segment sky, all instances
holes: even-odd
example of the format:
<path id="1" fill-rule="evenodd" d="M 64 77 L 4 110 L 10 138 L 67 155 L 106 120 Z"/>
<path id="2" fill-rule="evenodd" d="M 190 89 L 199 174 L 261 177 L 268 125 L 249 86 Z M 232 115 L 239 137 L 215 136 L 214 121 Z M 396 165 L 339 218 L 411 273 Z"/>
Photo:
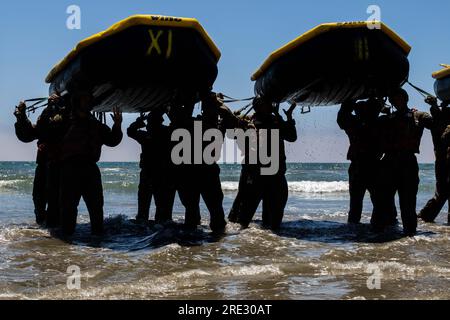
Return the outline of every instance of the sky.
<path id="1" fill-rule="evenodd" d="M 450 64 L 450 4 L 448 0 L 409 1 L 399 0 L 345 1 L 317 0 L 311 1 L 289 0 L 221 0 L 147 0 L 109 1 L 97 0 L 43 0 L 39 1 L 5 0 L 0 3 L 0 161 L 34 160 L 36 150 L 35 144 L 25 144 L 18 141 L 14 134 L 13 127 L 15 119 L 12 112 L 20 99 L 46 96 L 49 91 L 44 79 L 50 69 L 72 49 L 81 40 L 108 27 L 118 21 L 134 14 L 157 14 L 197 18 L 223 53 L 219 65 L 219 74 L 213 89 L 231 96 L 244 98 L 252 96 L 254 83 L 249 78 L 270 53 L 320 23 L 367 20 L 370 15 L 366 9 L 372 4 L 381 8 L 381 19 L 407 41 L 413 48 L 409 58 L 411 64 L 410 81 L 433 93 L 432 72 L 438 70 L 440 62 Z M 296 116 L 299 141 L 287 146 L 288 162 L 344 162 L 349 140 L 336 124 L 337 107 L 315 107 L 310 114 L 302 115 L 297 109 Z M 140 146 L 125 136 L 121 145 L 114 149 L 104 148 L 101 161 L 138 161 Z M 70 30 L 65 26 L 69 15 L 66 11 L 71 4 L 81 8 L 81 30 Z M 430 134 L 425 132 L 419 158 L 420 162 L 433 162 L 433 149 Z M 422 111 L 428 111 L 422 97 L 410 88 L 411 105 Z M 125 115 L 124 128 L 135 119 L 136 115 Z M 236 109 L 240 105 L 231 105 Z"/>

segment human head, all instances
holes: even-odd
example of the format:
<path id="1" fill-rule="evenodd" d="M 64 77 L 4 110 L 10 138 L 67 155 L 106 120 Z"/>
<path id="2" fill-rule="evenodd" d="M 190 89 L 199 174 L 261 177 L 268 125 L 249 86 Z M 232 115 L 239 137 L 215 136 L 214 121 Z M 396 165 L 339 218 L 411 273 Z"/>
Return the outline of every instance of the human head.
<path id="1" fill-rule="evenodd" d="M 367 102 L 365 101 L 359 101 L 354 105 L 354 109 L 356 116 L 360 117 L 358 118 L 363 118 L 367 113 Z"/>
<path id="2" fill-rule="evenodd" d="M 403 89 L 399 88 L 393 91 L 392 91 L 390 95 L 389 96 L 389 100 L 392 105 L 393 106 L 399 111 L 406 111 L 408 108 L 409 96 L 407 92 Z"/>
<path id="3" fill-rule="evenodd" d="M 152 111 L 148 117 L 147 122 L 147 130 L 150 130 L 148 129 L 153 128 L 158 127 L 162 125 L 164 121 L 163 115 L 161 112 L 157 111 Z"/>
<path id="4" fill-rule="evenodd" d="M 271 103 L 265 99 L 261 97 L 255 97 L 253 101 L 253 109 L 254 109 L 256 113 L 267 114 L 271 114 L 273 110 L 273 107 Z"/>
<path id="5" fill-rule="evenodd" d="M 375 99 L 368 99 L 370 100 L 358 102 L 355 107 L 355 112 L 357 116 L 365 120 L 369 120 L 374 119 L 378 117 L 383 107 L 383 105 L 379 100 Z"/>
<path id="6" fill-rule="evenodd" d="M 217 114 L 218 109 L 222 103 L 219 99 L 217 94 L 211 91 L 206 94 L 202 96 L 202 111 L 203 115 L 213 115 Z"/>
<path id="7" fill-rule="evenodd" d="M 193 111 L 195 106 L 195 103 L 188 103 L 190 104 L 180 105 L 176 105 L 170 106 L 170 107 L 167 114 L 171 123 L 174 124 L 179 125 L 184 123 L 192 118 Z"/>
<path id="8" fill-rule="evenodd" d="M 216 104 L 220 101 L 218 101 L 218 96 L 216 92 L 210 91 L 201 96 L 201 99 L 202 103 L 206 103 L 208 104 L 212 103 Z"/>
<path id="9" fill-rule="evenodd" d="M 77 89 L 72 93 L 71 102 L 72 107 L 74 111 L 80 114 L 86 114 L 91 112 L 93 108 L 94 98 L 94 97 L 90 91 L 82 89 Z"/>

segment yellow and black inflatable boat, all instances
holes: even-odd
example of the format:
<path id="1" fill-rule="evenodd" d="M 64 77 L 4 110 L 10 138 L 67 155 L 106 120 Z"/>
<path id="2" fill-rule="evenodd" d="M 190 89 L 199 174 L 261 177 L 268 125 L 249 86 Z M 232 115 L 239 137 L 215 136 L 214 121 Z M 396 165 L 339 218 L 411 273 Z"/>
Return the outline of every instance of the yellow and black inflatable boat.
<path id="1" fill-rule="evenodd" d="M 255 93 L 277 103 L 288 101 L 307 106 L 332 105 L 339 104 L 349 99 L 362 99 L 374 95 L 386 96 L 390 90 L 404 84 L 409 74 L 409 66 L 408 57 L 411 47 L 391 29 L 380 22 L 380 29 L 369 29 L 368 22 L 347 22 L 322 24 L 306 33 L 274 52 L 270 56 L 256 72 L 251 79 L 255 82 Z"/>
<path id="2" fill-rule="evenodd" d="M 207 33 L 196 19 L 171 17 L 156 15 L 136 15 L 119 22 L 109 28 L 82 41 L 59 63 L 51 70 L 46 79 L 50 86 L 50 93 L 68 91 L 80 88 L 91 90 L 95 97 L 96 105 L 94 111 L 100 112 L 109 111 L 116 105 L 126 112 L 145 112 L 173 102 L 174 97 L 184 101 L 198 100 L 199 93 L 212 87 L 218 72 L 217 66 L 221 53 Z"/>
<path id="3" fill-rule="evenodd" d="M 441 70 L 436 72 L 432 75 L 436 80 L 434 87 L 436 95 L 440 99 L 444 102 L 450 102 L 450 65 L 441 64 L 445 68 Z"/>

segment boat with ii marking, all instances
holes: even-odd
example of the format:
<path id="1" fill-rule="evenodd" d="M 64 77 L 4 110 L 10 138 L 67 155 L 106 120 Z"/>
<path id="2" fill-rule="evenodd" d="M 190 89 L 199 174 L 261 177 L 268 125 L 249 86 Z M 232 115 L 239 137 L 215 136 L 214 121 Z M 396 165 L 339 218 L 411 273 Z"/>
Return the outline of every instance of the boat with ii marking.
<path id="1" fill-rule="evenodd" d="M 287 102 L 294 102 L 303 106 L 323 106 L 340 104 L 349 99 L 355 100 L 367 98 L 371 96 L 386 96 L 393 89 L 403 85 L 408 78 L 409 72 L 409 63 L 408 58 L 411 48 L 401 37 L 383 23 L 379 22 L 379 28 L 368 28 L 376 26 L 365 22 L 330 23 L 322 24 L 304 34 L 272 53 L 251 78 L 255 83 L 255 93 L 275 103 Z"/>

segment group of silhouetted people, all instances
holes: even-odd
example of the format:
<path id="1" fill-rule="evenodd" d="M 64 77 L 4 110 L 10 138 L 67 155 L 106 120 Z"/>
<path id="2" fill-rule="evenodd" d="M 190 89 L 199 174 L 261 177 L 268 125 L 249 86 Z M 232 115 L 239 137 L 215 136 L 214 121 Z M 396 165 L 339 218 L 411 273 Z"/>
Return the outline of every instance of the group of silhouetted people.
<path id="1" fill-rule="evenodd" d="M 149 223 L 152 197 L 155 203 L 155 224 L 171 223 L 175 196 L 177 192 L 185 211 L 185 228 L 194 229 L 201 224 L 200 199 L 202 197 L 210 214 L 210 228 L 215 233 L 224 233 L 226 225 L 219 166 L 217 162 L 195 161 L 197 147 L 193 143 L 185 156 L 191 161 L 174 164 L 172 155 L 175 144 L 172 133 L 181 128 L 194 137 L 195 125 L 200 123 L 203 133 L 210 129 L 218 129 L 225 139 L 227 130 L 266 130 L 269 134 L 276 129 L 279 147 L 269 152 L 278 152 L 279 166 L 275 174 L 266 175 L 260 170 L 268 165 L 260 161 L 249 162 L 251 145 L 241 141 L 239 147 L 244 157 L 237 195 L 228 218 L 232 222 L 240 223 L 242 227 L 247 228 L 262 201 L 262 223 L 265 228 L 276 230 L 280 228 L 288 196 L 288 185 L 286 179 L 286 158 L 284 142 L 296 142 L 297 132 L 293 115 L 295 103 L 285 113 L 286 121 L 271 102 L 257 96 L 253 102 L 254 115 L 242 117 L 232 112 L 223 102 L 221 95 L 208 91 L 201 96 L 201 115 L 193 116 L 195 101 L 178 103 L 153 110 L 147 115 L 143 114 L 127 128 L 127 135 L 142 146 L 136 222 Z M 431 130 L 436 154 L 436 194 L 421 212 L 419 217 L 428 222 L 433 222 L 450 196 L 450 110 L 444 102 L 440 107 L 435 98 L 427 97 L 426 102 L 431 105 L 431 115 L 408 107 L 409 97 L 405 90 L 400 88 L 390 94 L 389 100 L 396 112 L 388 111 L 383 98 L 373 98 L 363 101 L 350 101 L 343 104 L 338 114 L 338 124 L 348 135 L 350 142 L 348 158 L 351 162 L 349 170 L 350 202 L 348 223 L 360 223 L 365 193 L 369 191 L 373 206 L 371 224 L 378 232 L 397 223 L 395 195 L 399 195 L 400 209 L 405 235 L 414 235 L 417 230 L 416 200 L 419 184 L 419 168 L 416 156 L 419 151 L 424 128 Z M 26 106 L 22 101 L 16 109 L 16 135 L 23 143 L 37 140 L 38 150 L 33 195 L 37 223 L 52 228 L 60 228 L 65 236 L 71 236 L 75 231 L 79 201 L 83 198 L 89 212 L 92 234 L 103 234 L 103 191 L 100 171 L 97 165 L 103 145 L 114 147 L 120 144 L 122 137 L 122 113 L 115 109 L 112 116 L 114 124 L 111 129 L 93 114 L 94 98 L 90 92 L 80 89 L 64 97 L 54 94 L 48 100 L 48 105 L 33 126 L 26 114 Z M 170 118 L 170 125 L 164 125 L 164 114 Z M 208 146 L 204 141 L 200 149 L 201 155 Z M 269 150 L 272 139 L 267 140 Z"/>
<path id="2" fill-rule="evenodd" d="M 15 124 L 16 135 L 22 142 L 31 142 L 37 140 L 38 149 L 36 170 L 33 189 L 33 200 L 35 208 L 36 222 L 49 228 L 60 228 L 65 236 L 69 236 L 74 233 L 76 225 L 79 201 L 83 197 L 89 212 L 92 234 L 101 235 L 103 231 L 103 192 L 101 176 L 97 163 L 100 159 L 102 146 L 106 145 L 112 147 L 116 146 L 122 141 L 122 133 L 121 128 L 122 114 L 116 109 L 112 116 L 114 124 L 111 129 L 92 115 L 93 97 L 89 92 L 79 89 L 69 96 L 64 98 L 56 94 L 51 96 L 48 101 L 48 106 L 42 113 L 34 126 L 29 120 L 26 114 L 26 104 L 21 102 L 15 112 L 17 120 Z"/>
<path id="3" fill-rule="evenodd" d="M 405 234 L 411 236 L 417 233 L 417 222 L 416 203 L 419 184 L 419 167 L 416 156 L 420 151 L 420 143 L 425 128 L 431 130 L 433 139 L 436 159 L 436 193 L 434 198 L 429 201 L 419 215 L 424 222 L 433 222 L 440 212 L 445 203 L 449 201 L 450 191 L 450 144 L 450 109 L 445 102 L 440 106 L 435 98 L 429 96 L 425 101 L 431 105 L 430 114 L 408 108 L 409 96 L 404 89 L 399 88 L 390 94 L 389 100 L 395 111 L 391 111 L 385 107 L 384 99 L 371 99 L 364 101 L 350 101 L 343 104 L 338 114 L 338 123 L 341 129 L 345 130 L 350 140 L 350 146 L 347 157 L 351 162 L 349 170 L 350 206 L 348 221 L 352 223 L 360 223 L 364 196 L 368 190 L 373 204 L 373 210 L 371 223 L 375 230 L 382 230 L 397 223 L 397 211 L 394 197 L 398 193 L 402 221 Z"/>
<path id="4" fill-rule="evenodd" d="M 175 196 L 177 192 L 185 211 L 185 227 L 191 230 L 201 224 L 200 197 L 204 200 L 210 215 L 210 228 L 214 233 L 222 234 L 227 224 L 223 207 L 223 194 L 220 178 L 220 168 L 216 161 L 212 163 L 203 160 L 199 163 L 194 160 L 196 147 L 193 143 L 186 156 L 192 161 L 175 164 L 172 158 L 172 153 L 175 143 L 171 137 L 177 129 L 184 129 L 193 136 L 195 125 L 201 123 L 202 130 L 217 129 L 225 136 L 227 130 L 280 130 L 279 141 L 281 148 L 272 152 L 279 152 L 280 167 L 276 174 L 268 176 L 262 175 L 260 169 L 266 165 L 258 161 L 243 165 L 238 195 L 234 203 L 229 219 L 247 228 L 262 200 L 263 204 L 263 223 L 265 227 L 275 230 L 280 227 L 288 195 L 284 141 L 294 142 L 298 138 L 292 115 L 295 105 L 286 111 L 287 121 L 277 112 L 272 103 L 256 97 L 253 102 L 254 115 L 244 118 L 233 113 L 223 102 L 220 94 L 209 91 L 201 95 L 201 115 L 193 116 L 195 101 L 178 103 L 153 110 L 147 115 L 143 114 L 127 128 L 127 135 L 138 142 L 142 147 L 138 193 L 138 210 L 136 221 L 140 223 L 149 223 L 152 197 L 155 203 L 155 224 L 171 223 Z M 90 92 L 80 89 L 62 97 L 54 93 L 48 100 L 48 105 L 33 125 L 27 117 L 25 103 L 21 102 L 14 113 L 17 119 L 15 126 L 17 138 L 25 143 L 37 140 L 38 148 L 37 164 L 33 189 L 33 198 L 37 223 L 50 228 L 59 228 L 65 236 L 71 236 L 75 231 L 79 201 L 83 197 L 89 213 L 92 233 L 98 235 L 103 233 L 103 193 L 100 170 L 97 165 L 103 145 L 114 147 L 120 144 L 123 135 L 121 130 L 122 116 L 120 110 L 114 110 L 112 117 L 114 124 L 111 128 L 93 114 L 94 98 Z M 245 143 L 240 147 L 245 159 L 250 146 Z M 170 125 L 164 125 L 164 113 L 170 118 Z M 200 149 L 208 147 L 205 142 Z M 218 161 L 220 155 L 214 155 Z"/>
<path id="5" fill-rule="evenodd" d="M 252 219 L 260 202 L 263 201 L 263 224 L 273 230 L 280 228 L 281 222 L 288 195 L 287 183 L 285 178 L 286 158 L 284 151 L 284 140 L 294 142 L 297 137 L 291 108 L 287 113 L 288 121 L 284 120 L 278 113 L 274 113 L 273 104 L 257 97 L 253 102 L 254 114 L 250 118 L 244 119 L 234 114 L 221 100 L 217 94 L 209 92 L 202 97 L 201 115 L 193 117 L 194 103 L 186 104 L 167 110 L 170 126 L 163 125 L 163 111 L 152 111 L 149 116 L 138 118 L 127 130 L 128 136 L 138 142 L 142 148 L 140 167 L 141 171 L 138 195 L 138 211 L 137 220 L 145 222 L 149 220 L 150 203 L 153 195 L 156 209 L 155 223 L 165 223 L 172 220 L 172 212 L 176 191 L 185 210 L 185 226 L 194 230 L 201 223 L 200 198 L 202 198 L 210 214 L 210 228 L 215 233 L 224 233 L 226 224 L 223 206 L 223 194 L 220 177 L 220 168 L 217 162 L 209 163 L 202 159 L 200 164 L 195 162 L 195 144 L 190 151 L 187 163 L 174 164 L 171 155 L 175 142 L 171 139 L 173 132 L 178 129 L 184 129 L 194 137 L 194 125 L 201 122 L 202 136 L 209 129 L 218 129 L 225 139 L 227 129 L 240 129 L 244 130 L 273 129 L 281 130 L 280 141 L 282 147 L 280 151 L 281 168 L 276 175 L 265 178 L 259 169 L 264 165 L 258 162 L 253 164 L 244 161 L 238 195 L 229 218 L 233 222 L 239 222 L 243 227 L 247 227 Z M 247 157 L 249 145 L 242 145 L 241 150 Z M 203 143 L 200 152 L 202 156 L 208 144 Z"/>

